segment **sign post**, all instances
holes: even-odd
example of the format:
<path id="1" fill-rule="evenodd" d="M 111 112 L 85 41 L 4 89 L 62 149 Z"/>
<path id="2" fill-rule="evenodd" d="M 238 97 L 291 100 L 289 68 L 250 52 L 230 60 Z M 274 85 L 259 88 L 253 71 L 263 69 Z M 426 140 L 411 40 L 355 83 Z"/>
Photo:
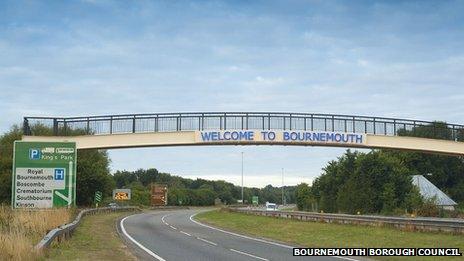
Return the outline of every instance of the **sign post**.
<path id="1" fill-rule="evenodd" d="M 167 198 L 168 188 L 166 184 L 152 184 L 151 187 L 151 205 L 154 206 L 166 206 L 168 201 Z M 178 203 L 181 205 L 182 204 L 182 200 Z"/>
<path id="2" fill-rule="evenodd" d="M 114 189 L 113 192 L 113 199 L 115 200 L 126 201 L 131 199 L 131 190 L 129 189 Z"/>
<path id="3" fill-rule="evenodd" d="M 258 205 L 259 204 L 258 200 L 258 196 L 252 196 L 252 204 L 254 205 Z"/>
<path id="4" fill-rule="evenodd" d="M 39 208 L 70 207 L 75 206 L 76 200 L 76 168 L 77 152 L 75 142 L 31 142 L 15 141 L 14 146 L 14 152 L 12 178 L 12 208 Z"/>
<path id="5" fill-rule="evenodd" d="M 96 205 L 97 208 L 99 206 L 97 205 L 101 202 L 102 198 L 102 192 L 100 191 L 96 191 L 95 194 L 94 201 Z"/>

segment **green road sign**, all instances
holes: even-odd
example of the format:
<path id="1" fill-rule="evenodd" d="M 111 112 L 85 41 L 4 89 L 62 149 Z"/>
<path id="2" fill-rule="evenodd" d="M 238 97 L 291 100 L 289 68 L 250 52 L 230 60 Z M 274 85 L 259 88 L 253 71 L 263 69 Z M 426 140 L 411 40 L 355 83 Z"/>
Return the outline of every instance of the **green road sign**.
<path id="1" fill-rule="evenodd" d="M 100 191 L 96 191 L 95 194 L 95 200 L 94 198 L 95 203 L 97 203 L 101 202 L 102 198 L 102 192 Z"/>
<path id="2" fill-rule="evenodd" d="M 253 196 L 252 199 L 252 204 L 254 205 L 258 205 L 259 204 L 258 201 L 258 196 Z"/>
<path id="3" fill-rule="evenodd" d="M 74 206 L 76 201 L 76 163 L 77 155 L 76 144 L 73 142 L 31 142 L 15 141 L 14 148 L 12 187 L 12 204 L 13 208 L 46 208 L 70 206 Z"/>

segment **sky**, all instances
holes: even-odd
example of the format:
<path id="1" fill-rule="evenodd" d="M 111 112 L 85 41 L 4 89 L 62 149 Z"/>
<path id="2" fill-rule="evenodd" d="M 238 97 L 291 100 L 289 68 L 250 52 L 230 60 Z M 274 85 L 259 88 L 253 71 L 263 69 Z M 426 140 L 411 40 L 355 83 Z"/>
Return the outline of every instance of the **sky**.
<path id="1" fill-rule="evenodd" d="M 76 116 L 131 113 L 210 111 L 261 111 L 326 113 L 391 117 L 464 123 L 464 1 L 171 1 L 130 1 L 84 0 L 80 1 L 0 1 L 0 133 L 8 131 L 13 124 L 21 124 L 23 116 Z M 200 146 L 109 150 L 112 171 L 154 167 L 162 171 L 188 178 L 223 179 L 240 185 L 241 152 L 244 152 L 244 186 L 264 187 L 268 184 L 280 186 L 282 167 L 286 186 L 305 182 L 309 183 L 321 173 L 324 166 L 344 153 L 344 148 L 263 146 L 204 147 Z"/>

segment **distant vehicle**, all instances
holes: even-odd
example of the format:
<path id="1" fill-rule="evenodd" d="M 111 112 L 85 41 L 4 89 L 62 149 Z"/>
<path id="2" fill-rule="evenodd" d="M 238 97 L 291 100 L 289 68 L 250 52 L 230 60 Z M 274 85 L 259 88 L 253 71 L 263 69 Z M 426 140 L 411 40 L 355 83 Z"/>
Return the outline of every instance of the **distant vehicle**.
<path id="1" fill-rule="evenodd" d="M 274 203 L 272 203 L 266 202 L 266 211 L 276 211 L 277 209 L 277 205 Z"/>
<path id="2" fill-rule="evenodd" d="M 117 208 L 120 206 L 116 203 L 110 203 L 107 205 L 111 208 Z"/>

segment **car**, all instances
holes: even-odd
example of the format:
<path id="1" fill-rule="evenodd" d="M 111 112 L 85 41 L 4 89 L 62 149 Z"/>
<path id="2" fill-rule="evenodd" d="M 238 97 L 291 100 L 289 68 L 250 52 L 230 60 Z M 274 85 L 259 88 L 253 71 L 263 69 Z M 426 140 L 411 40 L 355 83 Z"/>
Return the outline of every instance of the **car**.
<path id="1" fill-rule="evenodd" d="M 112 202 L 113 203 L 109 203 L 108 206 L 108 207 L 113 208 L 117 208 L 120 206 L 116 203 Z"/>
<path id="2" fill-rule="evenodd" d="M 274 203 L 266 202 L 266 211 L 276 211 L 277 209 L 277 205 Z"/>

